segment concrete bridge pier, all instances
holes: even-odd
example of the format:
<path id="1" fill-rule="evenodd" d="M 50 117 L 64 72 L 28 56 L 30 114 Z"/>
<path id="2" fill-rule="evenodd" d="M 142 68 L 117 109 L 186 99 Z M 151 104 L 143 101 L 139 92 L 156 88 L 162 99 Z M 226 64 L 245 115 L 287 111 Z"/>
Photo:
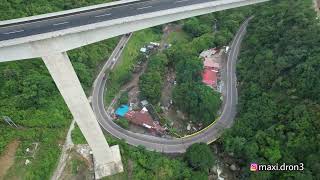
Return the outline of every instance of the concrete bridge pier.
<path id="1" fill-rule="evenodd" d="M 114 146 L 110 148 L 97 121 L 93 111 L 83 90 L 79 80 L 75 72 L 68 56 L 66 52 L 61 52 L 63 53 L 49 54 L 42 57 L 43 60 L 66 103 L 74 118 L 92 150 L 95 163 L 95 174 L 97 179 L 107 176 L 115 174 L 123 171 L 123 166 L 121 161 L 121 157 L 118 145 Z"/>

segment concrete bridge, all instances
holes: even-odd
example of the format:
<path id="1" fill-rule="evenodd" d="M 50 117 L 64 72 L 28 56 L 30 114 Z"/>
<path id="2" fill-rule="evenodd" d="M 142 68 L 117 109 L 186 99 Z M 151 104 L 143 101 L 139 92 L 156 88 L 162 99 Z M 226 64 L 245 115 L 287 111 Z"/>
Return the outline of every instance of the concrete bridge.
<path id="1" fill-rule="evenodd" d="M 54 13 L 5 21 L 0 22 L 0 62 L 34 58 L 42 58 L 73 116 L 85 137 L 88 143 L 92 149 L 95 161 L 96 177 L 100 178 L 123 171 L 120 153 L 118 146 L 109 147 L 102 132 L 94 114 L 66 52 L 73 49 L 120 35 L 150 27 L 191 17 L 232 8 L 264 2 L 269 0 L 123 0 L 120 1 L 92 6 Z"/>

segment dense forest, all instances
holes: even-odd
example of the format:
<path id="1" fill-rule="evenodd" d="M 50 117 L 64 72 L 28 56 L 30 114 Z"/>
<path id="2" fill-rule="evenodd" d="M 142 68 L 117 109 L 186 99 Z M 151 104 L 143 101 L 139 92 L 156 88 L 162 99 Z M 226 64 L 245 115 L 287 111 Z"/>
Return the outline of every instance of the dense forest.
<path id="1" fill-rule="evenodd" d="M 199 58 L 199 54 L 204 50 L 216 47 L 221 48 L 229 44 L 241 23 L 250 15 L 251 9 L 247 7 L 235 10 L 230 10 L 226 12 L 220 12 L 184 20 L 183 25 L 183 29 L 192 41 L 181 41 L 174 43 L 172 48 L 168 49 L 165 53 L 169 59 L 168 64 L 175 70 L 176 74 L 177 85 L 173 90 L 173 102 L 177 108 L 187 114 L 192 121 L 207 126 L 211 123 L 218 117 L 217 113 L 221 105 L 220 94 L 201 82 L 202 81 L 203 61 Z"/>
<path id="2" fill-rule="evenodd" d="M 59 142 L 62 142 L 65 135 L 67 126 L 70 122 L 71 116 L 42 61 L 39 58 L 34 60 L 0 63 L 0 85 L 1 95 L 0 108 L 1 116 L 8 116 L 20 127 L 19 129 L 9 128 L 8 125 L 1 121 L 0 126 L 0 155 L 8 143 L 15 139 L 20 140 L 21 144 L 18 149 L 18 154 L 17 163 L 9 171 L 8 178 L 13 177 L 24 177 L 27 179 L 48 179 L 53 171 L 58 159 L 60 153 Z M 167 63 L 171 63 L 171 66 L 176 66 L 179 78 L 179 84 L 188 81 L 188 78 L 194 78 L 195 86 L 194 90 L 199 87 L 206 88 L 199 84 L 199 75 L 201 68 L 197 55 L 201 50 L 217 45 L 224 45 L 231 39 L 234 32 L 245 17 L 240 11 L 229 11 L 229 13 L 225 12 L 221 12 L 197 18 L 189 19 L 199 24 L 186 23 L 185 27 L 189 27 L 188 33 L 193 40 L 189 43 L 181 42 L 175 45 L 175 54 L 180 54 L 182 55 L 190 49 L 193 51 L 193 59 L 198 61 L 188 62 L 189 57 L 184 56 L 180 57 L 181 61 L 171 56 Z M 92 83 L 96 68 L 105 58 L 109 56 L 118 39 L 116 38 L 74 50 L 68 53 L 76 71 L 85 90 L 88 91 Z M 171 178 L 183 178 L 198 177 L 198 179 L 205 179 L 208 172 L 194 172 L 190 169 L 182 162 L 163 157 L 159 154 L 146 153 L 142 150 L 133 149 L 129 153 L 135 154 L 139 152 L 146 155 L 135 158 L 135 163 L 139 164 L 141 168 L 136 170 L 137 177 L 143 177 L 142 172 L 148 172 L 147 174 L 143 173 L 145 177 L 157 172 L 157 167 L 166 166 L 162 173 L 171 173 Z M 32 164 L 26 168 L 21 166 L 25 156 L 25 149 L 30 146 L 34 142 L 40 142 L 40 148 L 36 159 L 32 160 Z M 34 2 L 25 6 L 28 10 L 20 10 L 15 3 L 11 2 L 11 7 L 6 9 L 9 11 L 14 10 L 24 12 L 21 14 L 17 13 L 5 19 L 21 16 L 38 14 L 44 12 L 36 8 L 38 4 Z M 146 31 L 138 33 L 137 39 L 133 37 L 132 45 L 136 48 L 131 49 L 129 55 L 136 54 L 141 43 L 136 43 L 143 37 L 143 33 L 147 33 L 147 37 L 151 36 L 149 31 Z M 184 64 L 188 66 L 188 70 L 192 70 L 192 62 L 198 63 L 198 69 L 189 76 L 183 77 L 187 73 L 183 69 Z M 227 24 L 221 23 L 219 27 L 220 31 L 214 32 L 211 27 L 213 18 L 219 21 L 226 20 Z M 153 170 L 150 170 L 150 163 L 156 160 L 149 161 L 146 165 L 141 164 L 142 159 L 151 159 L 147 156 L 151 156 L 158 160 L 158 166 L 153 165 Z M 200 23 L 205 24 L 208 31 L 202 31 L 193 36 L 192 32 Z M 174 175 L 171 170 L 180 167 L 188 174 L 183 174 Z M 161 63 L 152 65 L 151 63 L 149 68 L 162 68 Z M 117 71 L 109 76 L 113 79 L 121 73 Z M 11 12 L 5 12 L 1 11 L 2 17 L 6 17 Z M 184 44 L 188 44 L 182 52 L 178 48 Z M 207 119 L 213 120 L 214 114 L 211 112 Z M 54 2 L 48 2 L 48 7 L 53 7 Z M 214 43 L 211 42 L 213 34 L 216 36 Z M 204 97 L 208 95 L 208 91 L 204 90 Z M 76 5 L 72 7 L 80 6 L 77 2 L 72 2 Z M 177 165 L 172 169 L 170 163 Z M 128 62 L 133 59 L 129 57 Z M 186 160 L 189 162 L 194 165 L 190 160 Z M 58 10 L 62 10 L 55 7 Z"/>
<path id="3" fill-rule="evenodd" d="M 226 132 L 220 141 L 225 151 L 234 157 L 242 167 L 241 179 L 320 179 L 320 137 L 319 133 L 320 123 L 320 35 L 320 28 L 311 4 L 311 0 L 276 0 L 262 6 L 248 7 L 220 12 L 182 21 L 183 29 L 192 40 L 175 43 L 171 49 L 165 52 L 165 64 L 175 68 L 179 84 L 175 90 L 175 104 L 195 118 L 199 112 L 203 112 L 203 121 L 206 125 L 216 115 L 204 108 L 193 112 L 188 109 L 200 108 L 197 100 L 218 95 L 210 94 L 199 82 L 201 67 L 196 60 L 199 52 L 210 47 L 227 45 L 242 21 L 254 13 L 255 17 L 250 24 L 243 46 L 237 69 L 237 75 L 239 82 L 239 105 L 237 118 L 233 128 Z M 4 151 L 5 145 L 17 138 L 21 143 L 17 152 L 17 162 L 8 173 L 9 177 L 19 177 L 27 179 L 49 179 L 60 153 L 59 144 L 64 139 L 71 116 L 42 61 L 38 58 L 34 60 L 0 63 L 0 118 L 7 115 L 20 127 L 15 130 L 0 120 L 0 155 Z M 163 156 L 157 153 L 149 152 L 140 147 L 135 149 L 123 142 L 119 142 L 109 138 L 110 144 L 120 144 L 126 162 L 134 161 L 134 179 L 147 179 L 161 177 L 173 179 L 207 179 L 207 171 L 214 161 L 207 148 L 201 144 L 191 148 L 185 156 L 174 159 Z M 43 0 L 2 0 L 0 4 L 0 20 L 4 20 L 73 8 L 108 1 L 104 0 L 59 0 L 55 1 Z M 68 52 L 74 66 L 85 90 L 89 92 L 97 66 L 110 55 L 118 40 L 115 38 Z M 249 162 L 270 164 L 281 163 L 293 164 L 304 163 L 305 170 L 301 172 L 269 172 L 249 173 Z M 40 149 L 35 159 L 31 159 L 32 164 L 26 168 L 20 165 L 24 163 L 25 149 L 34 142 L 40 142 Z M 186 105 L 183 98 L 187 94 L 192 94 L 196 96 L 188 100 L 195 103 Z M 150 68 L 164 68 L 159 63 L 156 67 L 151 64 Z M 147 81 L 155 77 L 150 76 L 143 79 Z M 156 78 L 161 81 L 161 72 Z"/>
<path id="4" fill-rule="evenodd" d="M 202 83 L 203 61 L 199 58 L 199 54 L 204 50 L 216 47 L 222 47 L 227 45 L 232 39 L 239 26 L 250 14 L 251 10 L 245 7 L 241 9 L 215 13 L 198 17 L 194 17 L 189 19 L 177 22 L 178 24 L 182 25 L 182 29 L 190 41 L 184 40 L 174 42 L 172 47 L 164 51 L 164 54 L 151 55 L 148 61 L 148 67 L 146 73 L 140 77 L 139 85 L 142 97 L 154 104 L 158 104 L 161 97 L 161 91 L 163 86 L 165 72 L 171 69 L 175 70 L 177 84 L 173 90 L 173 102 L 176 108 L 182 111 L 194 122 L 206 126 L 213 122 L 217 117 L 217 112 L 221 106 L 220 94 L 209 87 Z"/>
<path id="5" fill-rule="evenodd" d="M 161 53 L 157 53 L 159 54 L 152 55 L 148 63 L 148 66 L 146 72 L 140 77 L 139 82 L 139 87 L 141 91 L 141 96 L 146 99 L 150 102 L 156 105 L 159 101 L 161 96 L 161 91 L 163 87 L 164 75 L 168 61 L 166 55 Z"/>
<path id="6" fill-rule="evenodd" d="M 33 160 L 33 166 L 29 166 L 28 170 L 31 173 L 26 175 L 32 179 L 37 178 L 44 179 L 51 173 L 59 156 L 59 152 L 58 141 L 63 140 L 66 134 L 66 130 L 72 117 L 60 94 L 43 62 L 38 58 L 33 60 L 23 60 L 14 62 L 0 63 L 0 149 L 0 155 L 8 143 L 15 139 L 20 140 L 22 144 L 19 148 L 18 152 L 20 157 L 25 157 L 24 150 L 32 145 L 30 144 L 36 141 L 40 143 L 39 159 Z M 117 38 L 115 38 L 74 50 L 69 53 L 70 58 L 77 73 L 81 81 L 83 88 L 88 91 L 92 84 L 95 72 L 98 65 L 110 55 L 117 42 Z M 2 120 L 2 116 L 9 116 L 19 127 L 18 129 L 12 128 Z M 38 171 L 41 167 L 42 171 Z"/>
<path id="7" fill-rule="evenodd" d="M 256 12 L 254 18 L 250 24 L 241 53 L 237 69 L 237 75 L 239 83 L 240 98 L 238 116 L 234 125 L 223 137 L 224 149 L 238 159 L 243 168 L 241 179 L 320 179 L 320 95 L 320 26 L 310 0 L 282 0 L 280 1 L 272 1 Z M 255 162 L 263 164 L 273 164 L 280 163 L 295 164 L 304 163 L 305 171 L 285 172 L 269 172 L 249 173 L 249 162 Z"/>
<path id="8" fill-rule="evenodd" d="M 68 126 L 72 117 L 43 62 L 39 59 L 25 60 L 12 62 L 0 63 L 0 154 L 2 154 L 7 144 L 15 139 L 20 142 L 17 152 L 16 162 L 9 171 L 7 175 L 10 178 L 41 179 L 48 179 L 53 171 L 60 154 L 59 143 L 63 141 Z M 104 41 L 68 52 L 73 65 L 79 77 L 84 89 L 88 92 L 91 86 L 97 66 L 108 57 L 118 42 L 118 37 Z M 21 1 L 3 0 L 0 4 L 0 20 L 15 18 L 72 8 L 99 2 L 87 0 L 79 1 L 68 0 L 60 1 L 50 1 L 34 0 L 25 2 Z M 22 167 L 26 157 L 29 158 L 25 151 L 26 148 L 31 148 L 34 142 L 39 144 L 39 149 L 35 159 L 30 159 L 33 164 L 27 167 Z M 2 120 L 2 116 L 8 116 L 20 127 L 17 129 L 11 127 Z M 100 2 L 107 2 L 101 0 Z"/>
<path id="9" fill-rule="evenodd" d="M 169 179 L 202 180 L 207 180 L 208 178 L 209 169 L 212 167 L 215 162 L 216 158 L 207 144 L 202 143 L 198 143 L 194 144 L 188 148 L 186 153 L 180 156 L 166 156 L 160 153 L 148 151 L 142 146 L 135 147 L 128 144 L 124 140 L 119 140 L 107 134 L 106 138 L 110 146 L 117 145 L 121 146 L 120 147 L 121 156 L 124 167 L 124 172 L 111 177 L 105 178 L 111 180 L 115 179 L 128 180 L 126 179 L 141 180 L 165 180 Z M 71 134 L 75 144 L 85 144 L 86 142 L 79 128 L 77 126 Z"/>

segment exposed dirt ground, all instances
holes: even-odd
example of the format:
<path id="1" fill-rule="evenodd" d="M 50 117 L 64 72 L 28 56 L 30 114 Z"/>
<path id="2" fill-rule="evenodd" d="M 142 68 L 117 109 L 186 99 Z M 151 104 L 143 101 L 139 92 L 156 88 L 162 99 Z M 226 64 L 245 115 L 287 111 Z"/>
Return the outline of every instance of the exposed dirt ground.
<path id="1" fill-rule="evenodd" d="M 133 170 L 134 166 L 133 168 L 134 165 L 132 160 L 130 158 L 128 161 L 127 169 L 128 175 L 128 179 L 132 179 Z"/>
<path id="2" fill-rule="evenodd" d="M 170 102 L 172 99 L 172 91 L 174 87 L 174 82 L 176 77 L 175 73 L 173 69 L 169 69 L 166 74 L 160 102 L 161 102 L 161 106 L 165 107 L 164 112 L 162 115 L 167 118 L 171 121 L 173 122 L 173 128 L 176 128 L 180 133 L 184 131 L 186 124 L 186 123 L 183 117 L 184 115 L 180 113 L 180 115 L 178 115 L 175 109 L 171 106 Z M 164 44 L 167 44 L 170 33 L 177 32 L 181 31 L 181 25 L 173 24 L 169 24 L 164 27 L 163 34 L 161 42 L 161 50 L 165 49 L 164 48 Z"/>
<path id="3" fill-rule="evenodd" d="M 124 85 L 121 89 L 121 91 L 128 91 L 129 97 L 129 102 L 132 103 L 137 103 L 140 101 L 139 96 L 140 92 L 139 87 L 138 85 L 140 76 L 144 73 L 147 67 L 148 62 L 144 62 L 138 66 L 140 67 L 135 69 L 137 69 L 137 71 L 133 73 L 131 81 Z M 164 106 L 168 106 L 171 99 L 171 93 L 173 86 L 173 82 L 175 78 L 175 74 L 174 71 L 168 71 L 170 72 L 166 74 L 166 79 L 162 93 L 161 104 Z M 181 30 L 181 27 L 173 24 L 174 25 L 168 24 L 164 29 L 160 44 L 161 48 L 160 49 L 161 52 L 164 48 L 164 44 L 166 44 L 168 39 L 169 34 L 177 30 Z M 129 130 L 137 133 L 148 134 L 149 132 L 144 128 L 136 125 L 130 124 L 129 129 Z"/>
<path id="4" fill-rule="evenodd" d="M 314 2 L 314 6 L 317 13 L 320 14 L 320 0 L 313 0 Z"/>
<path id="5" fill-rule="evenodd" d="M 8 169 L 12 166 L 14 162 L 15 156 L 16 151 L 20 143 L 18 140 L 15 140 L 8 144 L 6 149 L 3 154 L 0 158 L 0 180 L 2 180 L 4 177 Z"/>
<path id="6" fill-rule="evenodd" d="M 162 115 L 168 119 L 173 123 L 172 126 L 174 128 L 178 130 L 178 132 L 183 134 L 184 130 L 185 131 L 187 123 L 186 122 L 185 115 L 184 115 L 180 112 L 181 113 L 177 113 L 176 109 L 172 106 L 170 102 L 172 101 L 172 91 L 175 85 L 174 84 L 175 78 L 176 78 L 174 70 L 170 69 L 172 70 L 168 70 L 165 76 L 164 81 L 164 85 L 162 90 L 160 102 L 161 102 L 161 106 L 164 107 Z"/>
<path id="7" fill-rule="evenodd" d="M 172 90 L 174 86 L 174 82 L 176 77 L 175 78 L 175 74 L 174 70 L 168 70 L 168 71 L 165 76 L 164 86 L 163 87 L 161 95 L 161 99 L 160 101 L 162 106 L 167 107 L 168 107 L 172 104 L 170 104 L 170 100 L 172 100 Z"/>
<path id="8" fill-rule="evenodd" d="M 181 25 L 173 24 L 169 24 L 165 26 L 163 30 L 163 33 L 160 44 L 161 48 L 160 50 L 164 50 L 164 46 L 167 42 L 168 44 L 168 38 L 170 34 L 170 33 L 175 32 L 181 31 L 182 30 L 182 26 Z"/>
<path id="9" fill-rule="evenodd" d="M 138 86 L 140 76 L 144 73 L 147 67 L 147 61 L 140 64 L 139 69 L 138 71 L 132 74 L 132 78 L 130 82 L 126 83 L 121 89 L 121 91 L 128 91 L 129 97 L 129 102 L 132 103 L 138 103 L 139 101 L 140 90 L 139 89 L 139 84 Z M 149 132 L 144 128 L 130 123 L 129 128 L 130 131 L 143 134 L 147 134 Z"/>
<path id="10" fill-rule="evenodd" d="M 128 90 L 129 98 L 129 102 L 133 103 L 137 103 L 135 102 L 139 101 L 139 91 L 140 93 L 139 87 L 138 85 L 140 76 L 144 73 L 147 67 L 147 62 L 145 62 L 140 65 L 141 68 L 139 72 L 133 73 L 131 81 L 124 85 L 121 89 L 122 90 Z"/>
<path id="11" fill-rule="evenodd" d="M 94 178 L 92 177 L 93 173 L 92 170 L 89 168 L 90 166 L 88 161 L 80 155 L 74 151 L 70 153 L 69 159 L 63 172 L 61 178 L 61 180 L 91 180 Z"/>

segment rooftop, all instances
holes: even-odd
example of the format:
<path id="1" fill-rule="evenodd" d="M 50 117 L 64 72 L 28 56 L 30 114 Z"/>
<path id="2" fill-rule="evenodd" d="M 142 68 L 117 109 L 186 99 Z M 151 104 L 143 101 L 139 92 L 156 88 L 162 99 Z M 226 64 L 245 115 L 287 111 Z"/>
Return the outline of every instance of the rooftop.
<path id="1" fill-rule="evenodd" d="M 140 111 L 129 111 L 125 116 L 128 120 L 134 124 L 145 127 L 146 128 L 150 130 L 154 130 L 160 133 L 164 132 L 165 129 L 160 126 L 157 122 L 153 121 L 152 117 L 151 116 L 146 108 L 144 108 Z"/>
<path id="2" fill-rule="evenodd" d="M 209 86 L 214 88 L 215 87 L 217 86 L 217 71 L 212 69 L 205 69 L 202 76 L 203 76 L 203 78 L 202 82 Z"/>
<path id="3" fill-rule="evenodd" d="M 129 110 L 129 106 L 127 105 L 121 105 L 115 112 L 116 115 L 119 116 L 124 117 L 125 115 Z"/>
<path id="4" fill-rule="evenodd" d="M 216 62 L 215 63 L 212 59 L 208 58 L 205 58 L 204 63 L 204 67 L 208 67 L 213 68 L 220 69 L 220 64 Z"/>

